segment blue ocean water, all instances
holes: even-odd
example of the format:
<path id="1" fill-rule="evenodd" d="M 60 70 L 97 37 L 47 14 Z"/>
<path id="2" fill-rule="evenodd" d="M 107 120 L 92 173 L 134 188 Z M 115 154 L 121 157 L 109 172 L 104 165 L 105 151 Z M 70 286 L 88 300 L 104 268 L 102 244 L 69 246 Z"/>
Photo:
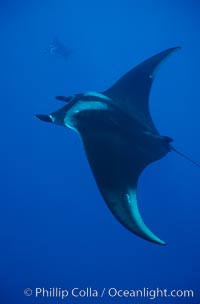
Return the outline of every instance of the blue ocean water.
<path id="1" fill-rule="evenodd" d="M 41 122 L 33 116 L 37 113 L 48 113 L 61 107 L 64 103 L 54 100 L 56 95 L 67 95 L 88 91 L 103 91 L 136 64 L 169 47 L 181 46 L 182 50 L 173 55 L 161 68 L 153 85 L 150 98 L 151 115 L 160 133 L 172 137 L 176 148 L 200 163 L 200 147 L 199 140 L 200 122 L 199 87 L 200 51 L 199 34 L 200 22 L 198 1 L 146 1 L 113 1 L 70 0 L 10 1 L 1 4 L 0 21 L 1 45 L 0 49 L 1 151 L 0 223 L 1 227 L 0 240 L 0 302 L 4 304 L 19 303 L 65 303 L 70 304 L 103 303 L 179 303 L 196 304 L 200 302 L 199 284 L 200 280 L 200 231 L 199 212 L 200 190 L 199 185 L 200 169 L 174 153 L 170 153 L 164 158 L 148 167 L 141 176 L 138 189 L 139 207 L 145 222 L 156 234 L 167 242 L 167 246 L 159 246 L 145 241 L 135 236 L 120 225 L 110 212 L 98 191 L 78 136 L 70 130 Z M 99 290 L 113 288 L 125 290 L 146 288 L 176 290 L 193 289 L 196 297 L 157 298 L 103 297 L 68 297 L 63 300 L 59 297 L 24 296 L 24 290 L 38 288 L 85 289 L 89 287 Z M 73 51 L 68 60 L 42 53 L 56 35 Z"/>

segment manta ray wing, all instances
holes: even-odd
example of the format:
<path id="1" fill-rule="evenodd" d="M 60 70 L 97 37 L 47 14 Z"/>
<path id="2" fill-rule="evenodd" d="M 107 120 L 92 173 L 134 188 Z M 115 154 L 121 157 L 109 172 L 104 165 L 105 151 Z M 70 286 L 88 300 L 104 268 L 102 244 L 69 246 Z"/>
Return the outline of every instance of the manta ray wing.
<path id="1" fill-rule="evenodd" d="M 115 217 L 129 230 L 133 233 L 149 241 L 164 245 L 165 243 L 152 233 L 143 221 L 138 210 L 137 203 L 136 192 L 138 179 L 143 169 L 148 165 L 148 164 L 163 156 L 149 153 L 147 154 L 143 147 L 139 145 L 137 136 L 132 136 L 132 139 L 125 131 L 101 126 L 101 129 L 95 130 L 95 127 L 90 131 L 82 132 L 82 138 L 88 160 L 97 184 L 102 195 L 109 208 Z"/>
<path id="2" fill-rule="evenodd" d="M 181 48 L 179 47 L 173 47 L 159 53 L 160 54 L 155 55 L 143 62 L 138 65 L 127 73 L 122 77 L 112 86 L 107 90 L 102 93 L 107 96 L 113 100 L 119 107 L 128 113 L 136 113 L 139 118 L 145 121 L 151 129 L 157 132 L 151 117 L 149 110 L 149 96 L 152 84 L 155 77 L 160 66 L 169 56 Z"/>

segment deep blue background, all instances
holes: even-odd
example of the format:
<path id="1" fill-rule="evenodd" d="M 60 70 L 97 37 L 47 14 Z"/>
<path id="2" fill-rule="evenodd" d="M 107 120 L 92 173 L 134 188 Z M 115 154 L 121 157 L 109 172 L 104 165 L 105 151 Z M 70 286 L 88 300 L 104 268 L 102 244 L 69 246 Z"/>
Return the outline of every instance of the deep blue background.
<path id="1" fill-rule="evenodd" d="M 199 185 L 200 169 L 174 153 L 170 153 L 163 159 L 149 166 L 142 174 L 138 190 L 140 211 L 145 221 L 157 235 L 166 241 L 168 245 L 164 247 L 149 243 L 135 236 L 122 227 L 110 213 L 98 191 L 77 134 L 60 127 L 40 122 L 33 117 L 35 113 L 48 113 L 60 107 L 63 103 L 53 100 L 56 95 L 68 95 L 89 90 L 100 91 L 108 87 L 123 74 L 139 62 L 164 49 L 175 46 L 183 46 L 182 50 L 170 58 L 160 71 L 153 86 L 150 98 L 151 114 L 160 133 L 174 138 L 174 146 L 197 161 L 200 161 L 199 133 L 200 129 L 200 95 L 199 91 L 200 49 L 199 37 L 200 17 L 198 1 L 160 1 L 136 0 L 110 1 L 74 0 L 18 1 L 1 2 L 0 17 L 0 99 L 1 103 L 0 116 L 1 132 L 0 245 L 0 291 L 1 303 L 60 303 L 58 299 L 37 299 L 24 297 L 23 290 L 27 287 L 58 287 L 65 288 L 90 286 L 94 288 L 113 287 L 128 289 L 144 288 L 193 289 L 197 292 L 196 299 L 157 299 L 154 303 L 199 303 L 198 294 L 200 278 L 200 223 L 199 218 L 200 189 Z M 59 35 L 63 42 L 74 50 L 68 62 L 62 58 L 45 55 L 41 52 L 51 41 L 55 35 Z M 70 299 L 65 303 L 150 303 L 150 299 L 106 299 Z"/>

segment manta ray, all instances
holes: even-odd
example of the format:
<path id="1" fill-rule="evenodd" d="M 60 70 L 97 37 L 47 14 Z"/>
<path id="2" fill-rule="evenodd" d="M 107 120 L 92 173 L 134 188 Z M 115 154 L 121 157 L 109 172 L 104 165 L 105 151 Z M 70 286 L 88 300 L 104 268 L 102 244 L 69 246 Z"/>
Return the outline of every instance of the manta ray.
<path id="1" fill-rule="evenodd" d="M 87 92 L 66 97 L 64 96 L 56 96 L 58 100 L 64 101 L 66 105 L 60 109 L 47 115 L 36 114 L 36 117 L 43 121 L 60 125 L 71 129 L 77 132 L 80 136 L 91 168 L 98 187 L 102 196 L 110 210 L 117 219 L 123 225 L 130 231 L 136 235 L 146 240 L 164 246 L 165 242 L 155 235 L 151 231 L 145 224 L 139 212 L 137 201 L 137 186 L 139 177 L 142 172 L 149 164 L 162 158 L 170 151 L 174 151 L 178 153 L 199 166 L 199 165 L 183 154 L 175 149 L 171 144 L 172 140 L 170 137 L 160 135 L 154 124 L 149 111 L 149 98 L 151 87 L 161 63 L 170 55 L 180 49 L 180 47 L 175 47 L 163 51 L 156 55 L 141 63 L 127 73 L 109 88 L 102 92 Z"/>
<path id="2" fill-rule="evenodd" d="M 58 55 L 62 57 L 66 60 L 68 60 L 70 55 L 72 54 L 72 49 L 63 44 L 61 40 L 56 36 L 53 40 L 48 47 L 46 47 L 43 51 L 44 54 L 48 54 L 54 56 Z"/>

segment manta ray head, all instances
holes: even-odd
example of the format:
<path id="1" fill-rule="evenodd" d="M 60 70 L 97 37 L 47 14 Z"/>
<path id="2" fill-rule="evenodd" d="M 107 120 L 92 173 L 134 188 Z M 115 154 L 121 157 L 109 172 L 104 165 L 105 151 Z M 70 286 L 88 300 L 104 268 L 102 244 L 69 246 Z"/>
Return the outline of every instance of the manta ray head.
<path id="1" fill-rule="evenodd" d="M 79 126 L 84 124 L 84 121 L 88 120 L 89 115 L 94 117 L 96 112 L 102 111 L 106 111 L 110 108 L 108 103 L 111 99 L 104 95 L 100 93 L 94 92 L 85 92 L 87 93 L 73 95 L 68 97 L 61 96 L 57 96 L 56 99 L 61 100 L 67 102 L 67 105 L 58 110 L 47 115 L 37 114 L 36 117 L 43 121 L 53 123 L 76 130 L 80 127 Z"/>

